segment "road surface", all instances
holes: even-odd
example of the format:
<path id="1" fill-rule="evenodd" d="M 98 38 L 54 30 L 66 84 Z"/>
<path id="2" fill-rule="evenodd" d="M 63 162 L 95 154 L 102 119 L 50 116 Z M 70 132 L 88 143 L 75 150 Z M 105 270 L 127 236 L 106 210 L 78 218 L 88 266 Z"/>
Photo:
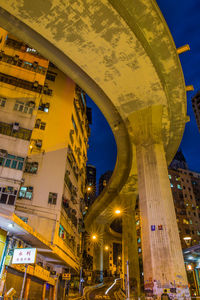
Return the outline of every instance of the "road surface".
<path id="1" fill-rule="evenodd" d="M 120 279 L 116 279 L 112 282 L 106 283 L 106 284 L 101 287 L 100 287 L 93 289 L 89 290 L 85 295 L 85 299 L 88 300 L 103 299 L 112 300 L 117 299 L 115 296 L 117 291 L 120 289 Z"/>

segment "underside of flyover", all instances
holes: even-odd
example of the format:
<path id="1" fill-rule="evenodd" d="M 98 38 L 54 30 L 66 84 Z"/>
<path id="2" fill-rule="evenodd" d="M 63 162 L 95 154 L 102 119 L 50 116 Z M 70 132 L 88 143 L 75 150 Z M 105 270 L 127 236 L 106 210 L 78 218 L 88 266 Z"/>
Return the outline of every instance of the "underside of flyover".
<path id="1" fill-rule="evenodd" d="M 186 96 L 184 79 L 180 63 L 171 34 L 155 0 L 120 0 L 71 0 L 67 1 L 57 0 L 32 1 L 28 0 L 0 0 L 0 26 L 35 48 L 78 84 L 93 100 L 103 113 L 111 127 L 117 144 L 117 162 L 110 183 L 90 208 L 85 220 L 87 230 L 96 223 L 106 227 L 112 220 L 110 213 L 114 205 L 128 203 L 133 209 L 137 196 L 139 188 L 142 223 L 143 245 L 143 263 L 149 265 L 149 270 L 144 268 L 145 286 L 153 291 L 152 283 L 157 282 L 156 289 L 152 292 L 159 295 L 162 291 L 163 286 L 178 281 L 180 286 L 177 296 L 187 292 L 187 283 L 179 240 L 176 242 L 178 234 L 176 221 L 169 184 L 167 180 L 167 162 L 169 163 L 178 149 L 183 133 L 186 120 Z M 134 242 L 132 222 L 129 226 L 129 235 L 123 237 L 128 243 L 127 256 L 131 255 L 129 249 Z M 162 232 L 156 233 L 152 239 L 150 226 L 157 223 L 167 227 Z M 170 259 L 167 268 L 160 266 L 166 256 Z M 154 250 L 158 248 L 159 256 L 157 263 Z M 158 215 L 153 222 L 155 211 Z M 172 209 L 172 214 L 167 213 Z M 160 268 L 159 272 L 155 270 Z"/>

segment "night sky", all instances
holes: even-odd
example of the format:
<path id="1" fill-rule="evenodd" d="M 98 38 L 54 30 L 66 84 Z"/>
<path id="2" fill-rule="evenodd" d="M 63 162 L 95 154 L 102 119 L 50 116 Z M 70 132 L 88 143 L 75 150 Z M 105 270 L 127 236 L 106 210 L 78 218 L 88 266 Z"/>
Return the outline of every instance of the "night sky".
<path id="1" fill-rule="evenodd" d="M 200 88 L 200 6 L 200 0 L 156 0 L 165 18 L 175 42 L 177 48 L 185 44 L 189 44 L 191 49 L 191 50 L 180 55 L 180 58 L 183 70 L 186 85 L 194 85 L 194 92 L 187 92 L 188 114 L 190 117 L 190 122 L 186 124 L 184 135 L 180 147 L 187 161 L 189 169 L 193 171 L 200 172 L 200 134 L 198 130 L 194 114 L 192 108 L 191 99 Z M 108 170 L 113 170 L 114 168 L 117 154 L 115 141 L 110 128 L 105 119 L 97 107 L 88 97 L 88 106 L 92 107 L 93 121 L 91 128 L 91 135 L 89 143 L 90 145 L 88 153 L 88 163 L 95 165 L 97 169 L 97 180 L 101 174 L 102 174 Z"/>

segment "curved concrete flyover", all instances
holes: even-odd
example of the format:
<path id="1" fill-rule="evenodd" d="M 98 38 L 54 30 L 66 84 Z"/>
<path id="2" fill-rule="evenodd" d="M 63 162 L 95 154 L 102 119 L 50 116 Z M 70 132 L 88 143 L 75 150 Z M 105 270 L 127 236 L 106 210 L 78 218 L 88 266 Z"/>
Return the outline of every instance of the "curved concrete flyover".
<path id="1" fill-rule="evenodd" d="M 186 119 L 186 99 L 185 86 L 181 67 L 174 43 L 163 17 L 155 1 L 137 0 L 133 1 L 125 0 L 120 1 L 114 0 L 72 0 L 68 1 L 54 0 L 35 1 L 23 0 L 0 0 L 0 25 L 34 47 L 53 62 L 83 88 L 99 107 L 105 116 L 111 127 L 115 137 L 118 152 L 116 168 L 109 186 L 105 193 L 101 195 L 88 216 L 88 224 L 92 222 L 112 199 L 118 194 L 128 177 L 132 162 L 130 142 L 134 126 L 129 119 L 129 115 L 148 107 L 160 104 L 162 108 L 161 116 L 162 128 L 162 135 L 168 162 L 172 159 L 180 143 L 182 136 Z"/>

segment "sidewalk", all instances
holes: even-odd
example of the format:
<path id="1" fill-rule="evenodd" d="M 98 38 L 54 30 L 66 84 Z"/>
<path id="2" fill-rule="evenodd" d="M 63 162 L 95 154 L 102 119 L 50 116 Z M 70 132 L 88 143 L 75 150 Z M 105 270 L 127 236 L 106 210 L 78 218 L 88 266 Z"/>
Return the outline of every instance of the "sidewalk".
<path id="1" fill-rule="evenodd" d="M 80 297 L 80 294 L 77 292 L 70 291 L 68 296 L 66 296 L 65 300 L 75 299 L 74 300 L 76 299 L 79 300 L 79 299 L 83 299 L 81 295 Z"/>

